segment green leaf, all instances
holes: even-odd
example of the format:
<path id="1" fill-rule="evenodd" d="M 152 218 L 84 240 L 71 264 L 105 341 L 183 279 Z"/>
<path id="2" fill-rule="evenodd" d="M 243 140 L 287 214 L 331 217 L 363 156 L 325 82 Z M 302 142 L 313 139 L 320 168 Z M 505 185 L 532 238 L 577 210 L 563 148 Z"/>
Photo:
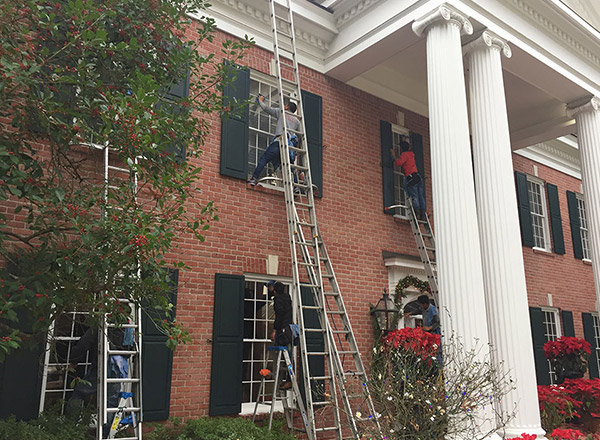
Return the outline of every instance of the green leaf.
<path id="1" fill-rule="evenodd" d="M 59 201 L 62 202 L 64 201 L 65 191 L 63 188 L 59 187 L 58 186 L 55 190 L 55 193 Z"/>

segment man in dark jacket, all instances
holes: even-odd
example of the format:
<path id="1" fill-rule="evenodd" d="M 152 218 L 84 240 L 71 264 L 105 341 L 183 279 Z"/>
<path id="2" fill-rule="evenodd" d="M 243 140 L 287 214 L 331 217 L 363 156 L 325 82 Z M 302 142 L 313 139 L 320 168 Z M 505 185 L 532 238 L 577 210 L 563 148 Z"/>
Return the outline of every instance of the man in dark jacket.
<path id="1" fill-rule="evenodd" d="M 290 326 L 292 323 L 292 301 L 290 295 L 285 290 L 284 286 L 280 281 L 273 284 L 274 291 L 273 306 L 275 314 L 275 318 L 271 338 L 276 346 L 289 346 L 293 340 L 293 335 Z M 280 387 L 281 390 L 285 390 L 291 388 L 292 384 L 287 377 L 285 381 Z"/>
<path id="2" fill-rule="evenodd" d="M 291 344 L 293 338 L 290 326 L 292 323 L 292 303 L 290 295 L 284 291 L 284 285 L 280 282 L 276 282 L 274 285 L 274 293 L 273 306 L 275 314 L 275 318 L 273 326 L 272 339 L 275 345 L 284 346 Z"/>

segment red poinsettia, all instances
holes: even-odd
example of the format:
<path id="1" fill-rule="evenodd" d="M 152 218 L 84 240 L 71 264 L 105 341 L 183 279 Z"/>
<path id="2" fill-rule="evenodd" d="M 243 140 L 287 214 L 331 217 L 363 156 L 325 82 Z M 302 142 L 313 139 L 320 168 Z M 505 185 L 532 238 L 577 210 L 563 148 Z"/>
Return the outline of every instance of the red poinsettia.
<path id="1" fill-rule="evenodd" d="M 535 440 L 537 439 L 537 435 L 523 433 L 521 436 L 508 439 L 506 440 Z"/>
<path id="2" fill-rule="evenodd" d="M 554 440 L 582 440 L 588 437 L 579 430 L 569 429 L 557 429 L 559 428 L 553 430 L 549 437 Z"/>
<path id="3" fill-rule="evenodd" d="M 549 341 L 544 344 L 544 352 L 547 359 L 552 360 L 571 355 L 590 355 L 591 351 L 591 347 L 589 343 L 583 339 L 563 336 L 554 341 Z"/>
<path id="4" fill-rule="evenodd" d="M 563 385 L 566 393 L 576 400 L 581 402 L 581 411 L 590 415 L 593 417 L 600 417 L 600 379 L 566 379 Z"/>
<path id="5" fill-rule="evenodd" d="M 382 343 L 385 348 L 403 349 L 412 352 L 417 356 L 425 359 L 435 357 L 438 351 L 440 344 L 440 335 L 428 333 L 421 328 L 402 328 L 390 332 L 386 335 L 382 337 Z"/>

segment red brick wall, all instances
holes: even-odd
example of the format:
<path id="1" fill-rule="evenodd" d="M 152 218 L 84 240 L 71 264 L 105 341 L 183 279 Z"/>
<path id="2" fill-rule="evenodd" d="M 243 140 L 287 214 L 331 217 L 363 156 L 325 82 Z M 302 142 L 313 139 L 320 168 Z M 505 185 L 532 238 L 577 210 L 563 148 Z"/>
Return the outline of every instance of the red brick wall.
<path id="1" fill-rule="evenodd" d="M 301 68 L 301 87 L 323 97 L 323 198 L 316 202 L 320 228 L 328 248 L 361 351 L 370 353 L 372 328 L 368 305 L 377 301 L 383 288 L 387 286 L 387 271 L 383 263 L 382 250 L 417 254 L 409 225 L 383 213 L 381 170 L 380 119 L 396 122 L 398 107 L 306 68 Z M 201 160 L 203 197 L 215 201 L 221 218 L 208 230 L 206 243 L 201 243 L 190 237 L 182 237 L 180 248 L 192 270 L 180 275 L 178 317 L 191 331 L 194 343 L 176 350 L 174 365 L 171 412 L 173 416 L 184 417 L 206 415 L 208 407 L 210 382 L 212 319 L 214 273 L 266 273 L 265 261 L 268 254 L 279 256 L 279 275 L 292 276 L 283 194 L 249 188 L 242 180 L 220 176 L 220 123 L 216 118 Z M 426 118 L 405 110 L 405 127 L 423 135 L 427 173 L 429 178 L 429 141 Z M 254 69 L 268 73 L 271 53 L 252 47 L 243 63 Z M 225 36 L 219 33 L 213 44 L 203 45 L 205 50 L 216 50 Z"/>
<path id="2" fill-rule="evenodd" d="M 576 336 L 583 338 L 583 330 L 581 318 L 581 313 L 593 311 L 595 307 L 595 294 L 592 268 L 590 264 L 574 258 L 566 191 L 581 192 L 581 181 L 568 175 L 519 155 L 513 154 L 514 170 L 534 176 L 533 165 L 537 166 L 539 178 L 558 187 L 558 191 L 565 246 L 565 255 L 542 252 L 524 246 L 523 251 L 529 302 L 530 306 L 548 306 L 547 294 L 552 294 L 553 306 L 563 310 L 572 311 Z"/>

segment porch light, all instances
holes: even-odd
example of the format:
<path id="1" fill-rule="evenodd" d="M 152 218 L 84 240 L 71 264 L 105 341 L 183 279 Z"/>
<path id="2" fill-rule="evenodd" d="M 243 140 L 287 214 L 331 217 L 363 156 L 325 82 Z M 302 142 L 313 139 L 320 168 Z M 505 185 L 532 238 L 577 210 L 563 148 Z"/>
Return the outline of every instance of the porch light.
<path id="1" fill-rule="evenodd" d="M 391 326 L 399 312 L 398 308 L 395 304 L 393 300 L 389 295 L 385 288 L 383 294 L 375 307 L 371 310 L 371 314 L 374 315 L 377 320 L 380 329 L 385 332 L 388 332 L 392 330 Z"/>

